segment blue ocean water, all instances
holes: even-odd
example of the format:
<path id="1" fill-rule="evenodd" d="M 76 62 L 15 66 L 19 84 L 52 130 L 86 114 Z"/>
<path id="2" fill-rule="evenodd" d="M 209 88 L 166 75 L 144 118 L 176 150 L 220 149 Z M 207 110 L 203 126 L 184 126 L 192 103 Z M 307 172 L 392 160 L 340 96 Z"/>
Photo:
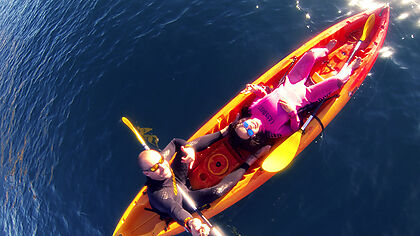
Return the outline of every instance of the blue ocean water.
<path id="1" fill-rule="evenodd" d="M 0 2 L 0 156 L 0 235 L 111 235 L 122 214 L 145 181 L 134 159 L 141 149 L 134 137 L 121 121 L 121 116 L 128 116 L 136 125 L 152 128 L 151 133 L 159 137 L 162 147 L 174 137 L 188 138 L 243 87 L 314 35 L 349 15 L 359 12 L 374 1 L 296 1 L 181 1 L 148 1 L 13 0 Z M 213 219 L 229 235 L 420 235 L 420 207 L 420 107 L 419 52 L 420 9 L 419 2 L 391 0 L 391 22 L 384 48 L 370 74 L 355 96 L 328 127 L 323 137 L 319 138 L 304 151 L 289 169 L 275 176 L 252 194 Z"/>

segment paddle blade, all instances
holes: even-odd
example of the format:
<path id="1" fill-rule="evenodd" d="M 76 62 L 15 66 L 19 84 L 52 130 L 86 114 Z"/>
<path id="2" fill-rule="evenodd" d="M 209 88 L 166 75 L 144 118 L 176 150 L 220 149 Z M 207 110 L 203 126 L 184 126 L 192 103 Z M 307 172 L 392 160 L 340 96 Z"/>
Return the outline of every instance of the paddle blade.
<path id="1" fill-rule="evenodd" d="M 122 120 L 124 124 L 127 124 L 125 125 L 131 129 L 131 130 L 136 136 L 139 141 L 146 150 L 147 150 L 151 149 L 149 148 L 144 140 L 137 130 L 132 124 L 126 117 L 122 117 Z"/>
<path id="2" fill-rule="evenodd" d="M 262 164 L 263 171 L 272 172 L 276 172 L 280 171 L 289 165 L 295 156 L 297 152 L 300 142 L 302 135 L 302 131 L 300 130 L 293 134 L 282 143 L 266 158 Z"/>
<path id="3" fill-rule="evenodd" d="M 363 33 L 361 38 L 360 41 L 364 41 L 370 33 L 375 23 L 375 14 L 371 14 L 373 15 L 370 15 L 364 26 Z"/>

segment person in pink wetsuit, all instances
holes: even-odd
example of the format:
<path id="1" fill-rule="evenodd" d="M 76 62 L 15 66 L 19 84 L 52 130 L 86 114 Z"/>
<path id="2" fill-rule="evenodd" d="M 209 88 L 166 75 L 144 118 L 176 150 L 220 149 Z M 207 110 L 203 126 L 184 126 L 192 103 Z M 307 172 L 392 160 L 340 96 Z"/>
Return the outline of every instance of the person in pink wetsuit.
<path id="1" fill-rule="evenodd" d="M 287 136 L 298 130 L 301 122 L 298 113 L 304 108 L 309 105 L 322 100 L 341 88 L 348 80 L 353 70 L 360 65 L 360 58 L 356 58 L 353 63 L 342 68 L 339 73 L 316 84 L 307 86 L 308 82 L 307 79 L 316 61 L 327 56 L 328 52 L 335 46 L 336 40 L 331 40 L 325 48 L 314 48 L 304 54 L 286 77 L 285 81 L 270 93 L 268 93 L 261 87 L 257 85 L 248 85 L 244 92 L 254 92 L 258 98 L 248 109 L 247 113 L 248 117 L 239 120 L 231 124 L 235 130 L 237 135 L 240 139 L 246 140 L 252 138 L 258 138 L 257 136 L 264 136 L 264 138 L 258 137 L 264 144 L 269 139 Z"/>

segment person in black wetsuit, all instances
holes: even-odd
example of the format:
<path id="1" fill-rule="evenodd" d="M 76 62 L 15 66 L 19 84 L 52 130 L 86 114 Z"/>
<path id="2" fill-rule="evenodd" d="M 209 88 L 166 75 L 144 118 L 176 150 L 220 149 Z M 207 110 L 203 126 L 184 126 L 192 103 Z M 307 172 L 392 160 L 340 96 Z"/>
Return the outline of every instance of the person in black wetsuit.
<path id="1" fill-rule="evenodd" d="M 147 192 L 152 208 L 162 215 L 168 215 L 182 225 L 188 228 L 194 236 L 197 235 L 204 236 L 209 235 L 210 230 L 208 226 L 201 222 L 200 218 L 193 218 L 191 214 L 192 210 L 184 203 L 182 197 L 178 190 L 177 184 L 196 202 L 197 206 L 202 206 L 219 198 L 232 189 L 241 178 L 245 172 L 258 158 L 262 156 L 269 150 L 269 146 L 262 148 L 254 154 L 250 155 L 246 162 L 237 169 L 228 175 L 218 184 L 212 187 L 196 190 L 191 190 L 187 175 L 188 169 L 195 160 L 195 153 L 203 150 L 226 135 L 227 127 L 219 132 L 203 136 L 189 142 L 181 139 L 174 139 L 160 152 L 153 150 L 147 150 L 140 153 L 138 157 L 138 163 L 143 172 L 147 177 L 146 186 L 148 186 Z M 176 152 L 172 165 L 169 165 L 169 161 Z"/>

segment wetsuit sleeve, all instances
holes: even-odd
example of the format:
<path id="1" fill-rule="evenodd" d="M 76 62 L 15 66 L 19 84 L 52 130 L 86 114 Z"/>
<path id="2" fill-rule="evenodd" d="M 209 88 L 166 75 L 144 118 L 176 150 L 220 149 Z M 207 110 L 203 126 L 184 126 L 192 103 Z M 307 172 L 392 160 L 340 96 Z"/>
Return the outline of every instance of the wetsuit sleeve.
<path id="1" fill-rule="evenodd" d="M 195 139 L 187 143 L 187 145 L 191 146 L 195 151 L 199 152 L 205 149 L 211 145 L 215 142 L 219 140 L 223 137 L 221 133 L 219 132 L 215 132 L 217 133 L 208 134 Z"/>
<path id="2" fill-rule="evenodd" d="M 173 156 L 176 152 L 180 153 L 181 147 L 186 145 L 186 141 L 182 139 L 174 138 L 161 152 L 161 154 L 164 158 L 165 160 L 169 161 Z"/>
<path id="3" fill-rule="evenodd" d="M 169 194 L 162 193 L 159 191 L 153 193 L 149 196 L 152 206 L 161 212 L 169 215 L 182 226 L 184 225 L 184 221 L 189 218 L 192 218 L 192 215 L 182 207 L 181 203 L 178 202 L 171 198 L 165 198 Z"/>
<path id="4" fill-rule="evenodd" d="M 182 206 L 178 203 L 173 200 L 169 200 L 171 201 L 165 201 L 164 203 L 169 211 L 168 213 L 170 214 L 172 218 L 176 221 L 182 226 L 183 226 L 186 219 L 188 218 L 192 218 L 192 216 L 189 212 L 182 208 Z"/>
<path id="5" fill-rule="evenodd" d="M 300 120 L 296 110 L 294 110 L 288 113 L 290 120 L 290 127 L 292 131 L 297 131 L 299 128 Z"/>
<path id="6" fill-rule="evenodd" d="M 295 107 L 289 107 L 287 110 L 284 108 L 283 107 L 284 102 L 280 100 L 279 100 L 278 104 L 279 108 L 277 109 L 282 109 L 282 110 L 287 112 L 289 110 L 291 111 L 287 113 L 290 121 L 290 128 L 294 131 L 298 130 L 300 122 L 300 117 L 299 119 L 298 113 Z M 282 136 L 285 136 L 283 133 Z"/>

